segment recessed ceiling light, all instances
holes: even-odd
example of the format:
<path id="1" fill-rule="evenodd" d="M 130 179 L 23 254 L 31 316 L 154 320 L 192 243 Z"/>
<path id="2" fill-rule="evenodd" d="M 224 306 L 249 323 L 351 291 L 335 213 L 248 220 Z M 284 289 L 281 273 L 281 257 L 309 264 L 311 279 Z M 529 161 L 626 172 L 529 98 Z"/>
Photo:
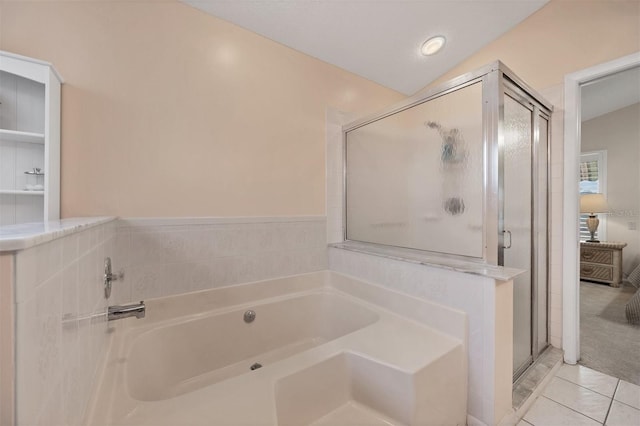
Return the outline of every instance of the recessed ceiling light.
<path id="1" fill-rule="evenodd" d="M 440 51 L 444 47 L 446 40 L 444 36 L 434 36 L 423 43 L 420 50 L 423 55 L 428 56 L 433 55 Z"/>

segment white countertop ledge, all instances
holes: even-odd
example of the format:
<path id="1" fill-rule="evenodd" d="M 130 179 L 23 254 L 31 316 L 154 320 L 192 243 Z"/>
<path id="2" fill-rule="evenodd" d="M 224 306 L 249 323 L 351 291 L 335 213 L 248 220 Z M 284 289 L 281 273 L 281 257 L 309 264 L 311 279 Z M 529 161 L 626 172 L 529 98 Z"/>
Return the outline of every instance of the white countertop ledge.
<path id="1" fill-rule="evenodd" d="M 72 218 L 43 222 L 38 222 L 4 226 L 0 226 L 0 252 L 9 252 L 23 250 L 38 245 L 102 224 L 115 220 L 116 217 L 86 217 Z"/>
<path id="2" fill-rule="evenodd" d="M 411 263 L 418 264 L 486 277 L 501 281 L 506 281 L 511 280 L 525 271 L 520 269 L 491 265 L 484 263 L 481 261 L 466 260 L 460 257 L 412 249 L 379 245 L 379 244 L 368 243 L 352 241 L 347 241 L 342 243 L 334 243 L 329 245 L 329 247 L 372 255 Z"/>

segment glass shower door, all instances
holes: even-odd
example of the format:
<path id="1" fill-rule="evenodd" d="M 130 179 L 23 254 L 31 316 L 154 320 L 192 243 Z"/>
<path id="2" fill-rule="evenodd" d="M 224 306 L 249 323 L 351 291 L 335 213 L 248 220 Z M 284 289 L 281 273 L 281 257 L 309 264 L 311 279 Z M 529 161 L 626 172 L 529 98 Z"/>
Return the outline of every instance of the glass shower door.
<path id="1" fill-rule="evenodd" d="M 513 365 L 514 379 L 531 364 L 533 358 L 532 343 L 533 338 L 532 331 L 532 212 L 533 208 L 532 191 L 532 170 L 533 162 L 532 153 L 533 135 L 532 110 L 505 94 L 504 99 L 504 140 L 501 148 L 503 169 L 503 224 L 502 265 L 519 269 L 526 270 L 514 279 L 513 288 L 514 301 L 513 310 L 514 319 L 513 342 Z"/>

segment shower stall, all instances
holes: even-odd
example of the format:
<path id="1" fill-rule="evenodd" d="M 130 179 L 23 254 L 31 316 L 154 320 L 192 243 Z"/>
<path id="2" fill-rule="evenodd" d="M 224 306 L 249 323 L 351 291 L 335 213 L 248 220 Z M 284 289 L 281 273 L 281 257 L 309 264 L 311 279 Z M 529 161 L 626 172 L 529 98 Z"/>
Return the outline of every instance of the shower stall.
<path id="1" fill-rule="evenodd" d="M 548 203 L 550 118 L 553 107 L 504 65 L 498 61 L 413 97 L 380 113 L 354 122 L 344 127 L 345 171 L 345 240 L 397 248 L 415 254 L 417 250 L 436 258 L 517 268 L 523 272 L 514 279 L 514 343 L 513 376 L 515 381 L 548 345 Z"/>

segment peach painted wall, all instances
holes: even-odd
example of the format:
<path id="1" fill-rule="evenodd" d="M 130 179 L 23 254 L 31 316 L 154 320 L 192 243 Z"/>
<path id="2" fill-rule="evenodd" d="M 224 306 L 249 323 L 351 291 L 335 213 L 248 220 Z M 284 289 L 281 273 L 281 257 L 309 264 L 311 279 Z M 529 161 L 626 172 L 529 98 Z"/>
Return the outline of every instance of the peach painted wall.
<path id="1" fill-rule="evenodd" d="M 564 75 L 636 52 L 640 50 L 640 2 L 636 0 L 551 0 L 549 3 L 511 30 L 453 68 L 430 85 L 438 84 L 498 59 L 502 61 L 518 75 L 538 91 L 564 82 Z"/>
<path id="2" fill-rule="evenodd" d="M 57 1 L 53 2 L 0 2 L 0 49 L 52 62 L 65 79 L 62 96 L 62 213 L 63 217 L 91 215 L 149 216 L 252 216 L 325 214 L 325 114 L 327 106 L 348 112 L 370 113 L 404 97 L 398 93 L 174 1 Z"/>

